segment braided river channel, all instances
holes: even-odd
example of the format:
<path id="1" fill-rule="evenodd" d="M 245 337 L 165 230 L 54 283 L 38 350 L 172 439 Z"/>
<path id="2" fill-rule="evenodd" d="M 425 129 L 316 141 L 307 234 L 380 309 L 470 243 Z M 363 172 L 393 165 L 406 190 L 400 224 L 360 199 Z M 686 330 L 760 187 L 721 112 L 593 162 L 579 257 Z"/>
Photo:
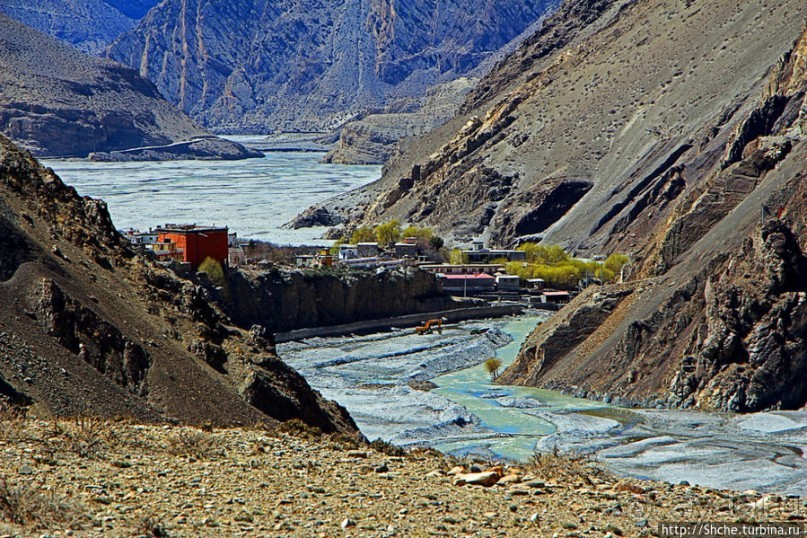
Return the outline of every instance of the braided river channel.
<path id="1" fill-rule="evenodd" d="M 506 367 L 515 357 L 525 337 L 543 317 L 529 316 L 507 320 L 477 321 L 448 326 L 441 334 L 418 336 L 410 329 L 360 336 L 312 339 L 278 345 L 279 355 L 306 377 L 313 387 L 346 407 L 369 439 L 379 438 L 401 445 L 426 445 L 457 455 L 472 454 L 525 462 L 536 453 L 554 450 L 587 454 L 618 474 L 714 487 L 807 495 L 807 411 L 776 411 L 746 415 L 730 415 L 654 409 L 626 409 L 533 388 L 494 385 L 480 363 L 496 354 Z M 117 227 L 146 229 L 169 222 L 227 225 L 241 236 L 285 244 L 316 244 L 324 229 L 285 230 L 282 225 L 308 206 L 379 178 L 381 167 L 320 165 L 321 153 L 268 153 L 265 158 L 234 162 L 205 162 L 97 163 L 82 161 L 49 161 L 45 162 L 81 194 L 105 199 Z"/>

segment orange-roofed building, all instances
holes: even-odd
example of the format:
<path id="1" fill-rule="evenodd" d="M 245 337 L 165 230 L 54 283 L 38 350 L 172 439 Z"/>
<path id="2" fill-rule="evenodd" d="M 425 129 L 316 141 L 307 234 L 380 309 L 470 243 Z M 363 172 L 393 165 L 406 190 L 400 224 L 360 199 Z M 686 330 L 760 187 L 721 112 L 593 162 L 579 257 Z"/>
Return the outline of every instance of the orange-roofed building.
<path id="1" fill-rule="evenodd" d="M 218 228 L 193 225 L 177 225 L 169 224 L 156 230 L 158 237 L 157 244 L 173 244 L 173 257 L 179 261 L 190 263 L 193 270 L 197 269 L 207 257 L 211 258 L 223 266 L 227 266 L 229 250 L 227 227 Z"/>

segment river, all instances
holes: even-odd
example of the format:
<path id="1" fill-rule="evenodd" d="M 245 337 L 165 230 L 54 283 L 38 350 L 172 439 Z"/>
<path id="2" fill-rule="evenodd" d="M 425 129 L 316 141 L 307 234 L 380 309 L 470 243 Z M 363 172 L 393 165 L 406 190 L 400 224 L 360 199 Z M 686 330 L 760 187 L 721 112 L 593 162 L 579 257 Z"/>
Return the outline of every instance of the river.
<path id="1" fill-rule="evenodd" d="M 625 409 L 537 388 L 493 385 L 481 362 L 495 353 L 505 366 L 514 359 L 523 340 L 542 317 L 525 317 L 501 321 L 474 321 L 447 327 L 442 335 L 417 336 L 410 330 L 337 338 L 319 338 L 279 345 L 278 352 L 284 360 L 300 371 L 314 388 L 345 406 L 369 439 L 379 438 L 401 445 L 427 445 L 456 456 L 471 455 L 526 462 L 537 452 L 560 451 L 584 454 L 596 459 L 620 475 L 744 491 L 749 489 L 807 496 L 807 411 L 784 411 L 737 415 L 668 410 Z M 411 382 L 431 380 L 437 387 L 429 391 L 417 390 Z"/>
<path id="2" fill-rule="evenodd" d="M 66 183 L 75 187 L 79 194 L 103 199 L 107 204 L 114 223 L 120 229 L 134 228 L 143 230 L 167 223 L 192 223 L 226 226 L 243 238 L 254 238 L 281 244 L 330 244 L 319 239 L 326 228 L 288 230 L 281 227 L 307 207 L 343 192 L 376 180 L 381 176 L 381 166 L 357 166 L 324 164 L 320 162 L 323 153 L 301 152 L 270 152 L 264 158 L 235 161 L 179 161 L 112 163 L 81 160 L 43 160 L 44 164 L 54 169 Z"/>

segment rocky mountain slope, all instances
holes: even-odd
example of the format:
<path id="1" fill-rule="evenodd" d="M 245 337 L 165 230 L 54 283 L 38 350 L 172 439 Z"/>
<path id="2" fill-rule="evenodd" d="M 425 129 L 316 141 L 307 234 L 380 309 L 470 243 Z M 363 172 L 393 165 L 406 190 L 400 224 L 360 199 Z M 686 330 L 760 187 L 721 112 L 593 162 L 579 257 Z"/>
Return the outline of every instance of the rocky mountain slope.
<path id="1" fill-rule="evenodd" d="M 0 136 L 0 401 L 30 406 L 40 416 L 98 415 L 107 417 L 130 416 L 146 420 L 176 419 L 188 423 L 248 424 L 263 422 L 272 425 L 295 417 L 327 431 L 356 432 L 354 423 L 343 409 L 316 394 L 302 377 L 275 356 L 273 346 L 256 330 L 250 334 L 224 324 L 224 318 L 210 303 L 201 289 L 132 253 L 115 230 L 103 202 L 78 196 L 74 190 Z"/>
<path id="2" fill-rule="evenodd" d="M 594 396 L 742 411 L 773 407 L 801 407 L 807 399 L 799 380 L 805 368 L 805 283 L 795 276 L 803 266 L 805 202 L 805 20 L 807 5 L 794 0 L 760 1 L 568 0 L 542 29 L 481 82 L 456 120 L 410 144 L 407 152 L 388 163 L 382 181 L 330 203 L 330 207 L 353 207 L 349 225 L 393 218 L 426 224 L 462 240 L 479 234 L 502 246 L 526 239 L 558 243 L 581 254 L 629 253 L 631 282 L 602 296 L 584 295 L 552 324 L 540 328 L 502 381 L 567 389 Z M 761 213 L 769 221 L 760 229 Z"/>
<path id="3" fill-rule="evenodd" d="M 82 52 L 93 54 L 101 54 L 114 39 L 134 26 L 137 20 L 143 17 L 148 10 L 156 4 L 157 0 L 139 0 L 135 1 L 109 0 L 3 0 L 0 4 L 0 12 L 42 32 L 60 39 L 72 45 Z"/>
<path id="4" fill-rule="evenodd" d="M 54 157 L 85 157 L 92 152 L 112 152 L 147 146 L 169 146 L 182 142 L 179 146 L 158 148 L 164 157 L 241 158 L 258 155 L 241 146 L 215 137 L 163 99 L 153 84 L 119 64 L 80 53 L 69 46 L 0 14 L 0 132 L 38 155 Z M 146 151 L 120 157 L 129 159 L 150 158 Z"/>
<path id="5" fill-rule="evenodd" d="M 151 11 L 134 29 L 121 37 L 110 47 L 110 57 L 139 70 L 142 75 L 155 82 L 162 94 L 204 125 L 218 131 L 257 133 L 278 130 L 331 130 L 355 116 L 393 106 L 388 112 L 404 112 L 409 99 L 420 97 L 429 87 L 463 76 L 520 33 L 554 4 L 554 0 L 446 2 L 438 3 L 415 0 L 356 0 L 335 4 L 315 2 L 303 6 L 290 0 L 276 2 L 245 0 L 226 2 L 204 2 L 200 0 L 167 0 Z"/>

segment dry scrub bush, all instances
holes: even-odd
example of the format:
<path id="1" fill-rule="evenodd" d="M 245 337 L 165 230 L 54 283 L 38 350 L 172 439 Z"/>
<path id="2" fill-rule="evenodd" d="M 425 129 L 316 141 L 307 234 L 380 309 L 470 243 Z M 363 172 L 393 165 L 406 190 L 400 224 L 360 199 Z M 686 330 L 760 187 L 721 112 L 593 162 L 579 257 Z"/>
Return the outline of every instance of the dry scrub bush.
<path id="1" fill-rule="evenodd" d="M 0 479 L 0 520 L 26 527 L 31 527 L 35 529 L 44 529 L 59 526 L 74 529 L 82 529 L 81 520 L 83 512 L 80 506 L 65 499 L 57 497 L 53 492 L 43 492 L 39 486 L 22 485 L 10 486 L 5 479 Z"/>
<path id="2" fill-rule="evenodd" d="M 168 538 L 170 535 L 161 522 L 152 516 L 147 516 L 142 519 L 139 524 L 138 532 L 141 536 L 157 538 Z"/>
<path id="3" fill-rule="evenodd" d="M 21 440 L 24 436 L 26 424 L 26 413 L 25 409 L 0 400 L 0 440 L 8 442 L 16 442 Z"/>
<path id="4" fill-rule="evenodd" d="M 568 482 L 579 480 L 589 483 L 591 475 L 602 473 L 592 466 L 590 462 L 586 457 L 571 453 L 562 453 L 555 447 L 551 452 L 543 453 L 536 450 L 530 459 L 529 466 L 531 472 L 542 478 L 547 479 L 562 480 Z"/>
<path id="5" fill-rule="evenodd" d="M 78 415 L 69 420 L 54 422 L 48 434 L 46 439 L 56 444 L 52 448 L 58 451 L 59 449 L 74 453 L 83 458 L 97 459 L 102 457 L 104 451 L 114 444 L 118 444 L 120 440 L 116 437 L 107 421 L 98 417 Z"/>
<path id="6" fill-rule="evenodd" d="M 168 453 L 177 456 L 190 456 L 202 459 L 210 458 L 222 455 L 224 450 L 217 448 L 215 438 L 210 434 L 202 431 L 189 429 L 182 429 L 177 433 L 173 434 L 168 438 L 166 448 Z"/>

